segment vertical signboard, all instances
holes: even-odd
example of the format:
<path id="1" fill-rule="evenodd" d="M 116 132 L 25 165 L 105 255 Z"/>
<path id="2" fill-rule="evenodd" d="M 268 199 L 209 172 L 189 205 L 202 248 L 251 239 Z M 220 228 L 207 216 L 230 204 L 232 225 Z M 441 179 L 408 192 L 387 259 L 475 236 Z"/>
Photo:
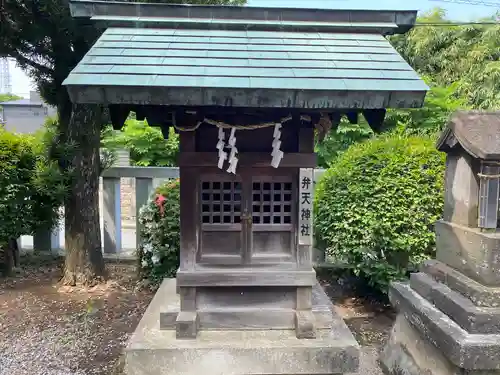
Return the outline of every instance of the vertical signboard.
<path id="1" fill-rule="evenodd" d="M 299 173 L 299 205 L 298 216 L 299 245 L 313 245 L 313 218 L 312 211 L 313 207 L 314 171 L 312 168 L 302 168 Z"/>

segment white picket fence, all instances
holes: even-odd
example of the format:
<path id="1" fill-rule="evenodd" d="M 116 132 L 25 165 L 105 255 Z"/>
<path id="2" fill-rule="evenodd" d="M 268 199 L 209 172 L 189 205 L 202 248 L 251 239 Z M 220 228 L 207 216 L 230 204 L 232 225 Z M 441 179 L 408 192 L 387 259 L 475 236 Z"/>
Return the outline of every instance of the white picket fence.
<path id="1" fill-rule="evenodd" d="M 138 221 L 139 210 L 148 200 L 154 188 L 166 180 L 179 178 L 179 169 L 175 167 L 152 167 L 118 166 L 105 170 L 102 175 L 101 218 L 102 242 L 103 253 L 127 257 L 132 256 L 140 241 L 139 233 L 140 225 Z M 64 229 L 62 224 L 52 232 L 38 233 L 34 236 L 21 236 L 20 241 L 21 248 L 25 253 L 36 249 L 40 251 L 51 251 L 57 254 L 64 254 Z M 122 221 L 122 206 L 120 190 L 122 178 L 129 178 L 135 180 L 135 226 L 124 227 Z M 315 182 L 324 174 L 324 169 L 317 169 L 314 176 Z"/>

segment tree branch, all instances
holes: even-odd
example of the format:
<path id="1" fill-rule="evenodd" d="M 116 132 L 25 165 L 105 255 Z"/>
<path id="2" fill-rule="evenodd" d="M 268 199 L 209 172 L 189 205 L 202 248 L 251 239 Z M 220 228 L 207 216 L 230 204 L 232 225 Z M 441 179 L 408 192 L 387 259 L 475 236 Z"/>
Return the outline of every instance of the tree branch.
<path id="1" fill-rule="evenodd" d="M 10 51 L 9 53 L 9 57 L 11 57 L 15 59 L 22 65 L 27 65 L 39 71 L 44 74 L 52 76 L 54 74 L 54 70 L 45 66 L 35 62 L 23 56 L 23 55 L 16 51 Z"/>

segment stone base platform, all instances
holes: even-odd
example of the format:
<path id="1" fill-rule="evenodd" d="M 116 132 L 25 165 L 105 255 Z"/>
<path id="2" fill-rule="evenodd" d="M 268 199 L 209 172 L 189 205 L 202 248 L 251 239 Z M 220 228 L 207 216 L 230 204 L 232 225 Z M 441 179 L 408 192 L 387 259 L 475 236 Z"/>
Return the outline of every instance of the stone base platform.
<path id="1" fill-rule="evenodd" d="M 437 285 L 419 273 L 412 280 L 411 284 L 401 283 L 393 283 L 389 294 L 391 302 L 399 313 L 388 343 L 380 357 L 380 363 L 387 374 L 402 375 L 452 375 L 463 374 L 500 375 L 500 335 L 496 332 L 496 320 L 493 316 L 488 322 L 487 316 L 490 312 L 483 311 L 476 315 L 471 303 L 453 294 L 443 285 Z M 477 325 L 469 318 L 478 316 Z M 449 314 L 436 307 L 433 301 L 442 309 L 449 310 Z M 489 334 L 484 333 L 486 327 L 491 330 Z M 461 306 L 458 302 L 464 302 Z"/>
<path id="2" fill-rule="evenodd" d="M 217 297 L 216 302 L 199 304 L 197 308 L 198 327 L 202 330 L 238 330 L 242 329 L 255 330 L 282 329 L 295 329 L 296 308 L 295 289 L 288 293 L 273 292 L 273 287 L 267 287 L 268 296 L 266 296 L 267 301 L 259 301 L 256 297 L 262 298 L 264 292 L 260 290 L 257 296 L 242 291 L 240 296 L 239 289 L 234 293 L 236 288 L 231 288 L 232 293 L 226 296 L 220 288 L 210 288 L 217 291 Z M 315 329 L 331 329 L 335 319 L 333 315 L 332 303 L 320 285 L 316 283 L 312 289 L 311 297 L 312 313 L 314 317 Z M 169 308 L 160 312 L 160 329 L 176 329 L 176 321 L 180 307 L 180 299 L 179 295 L 170 299 Z"/>
<path id="3" fill-rule="evenodd" d="M 356 371 L 359 363 L 359 346 L 342 319 L 333 312 L 330 328 L 317 330 L 317 337 L 313 339 L 297 339 L 294 329 L 248 330 L 200 330 L 196 339 L 176 339 L 175 330 L 160 330 L 160 312 L 169 310 L 178 303 L 175 279 L 167 279 L 162 284 L 149 306 L 125 349 L 125 374 L 130 375 L 157 375 L 161 374 L 176 375 L 258 375 L 339 374 Z"/>

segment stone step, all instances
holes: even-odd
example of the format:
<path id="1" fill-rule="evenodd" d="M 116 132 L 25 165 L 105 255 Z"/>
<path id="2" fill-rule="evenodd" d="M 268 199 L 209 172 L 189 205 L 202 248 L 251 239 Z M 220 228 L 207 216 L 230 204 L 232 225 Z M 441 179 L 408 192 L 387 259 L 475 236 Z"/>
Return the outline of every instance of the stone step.
<path id="1" fill-rule="evenodd" d="M 421 266 L 421 271 L 431 276 L 436 280 L 445 284 L 450 288 L 455 291 L 470 299 L 475 305 L 485 307 L 500 307 L 500 288 L 485 286 L 443 263 L 436 260 L 428 260 Z"/>
<path id="2" fill-rule="evenodd" d="M 471 334 L 466 331 L 450 318 L 410 287 L 409 283 L 392 283 L 389 292 L 390 302 L 419 333 L 423 340 L 430 342 L 450 361 L 457 367 L 468 370 L 500 370 L 500 334 Z"/>
<path id="3" fill-rule="evenodd" d="M 410 283 L 411 288 L 416 291 L 423 297 L 430 302 L 437 308 L 446 314 L 457 323 L 465 330 L 470 333 L 496 334 L 500 333 L 500 308 L 477 307 L 471 300 L 459 293 L 451 289 L 443 283 L 438 282 L 428 275 L 424 273 L 411 274 Z"/>

